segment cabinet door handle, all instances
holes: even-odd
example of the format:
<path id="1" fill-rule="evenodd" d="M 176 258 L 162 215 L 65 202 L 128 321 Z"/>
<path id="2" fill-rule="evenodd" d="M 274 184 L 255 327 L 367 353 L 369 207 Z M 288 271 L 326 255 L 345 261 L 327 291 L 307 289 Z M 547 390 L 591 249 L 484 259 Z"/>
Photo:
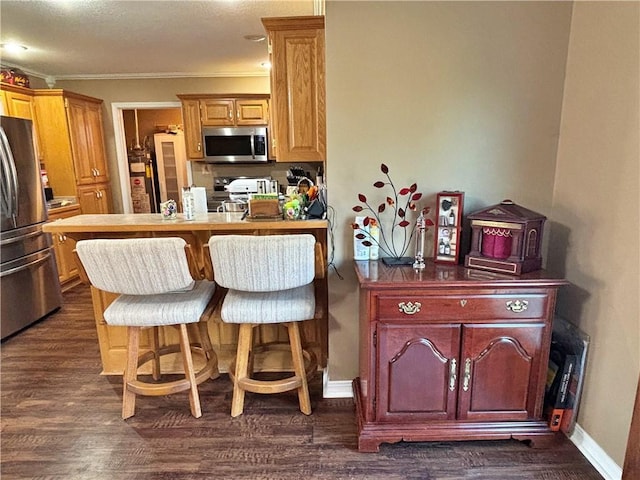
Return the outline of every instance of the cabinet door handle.
<path id="1" fill-rule="evenodd" d="M 455 358 L 453 358 L 450 362 L 449 386 L 449 390 L 453 392 L 453 390 L 454 392 L 456 387 L 457 373 L 457 362 Z"/>
<path id="2" fill-rule="evenodd" d="M 466 357 L 465 362 L 464 370 L 463 385 L 463 389 L 465 392 L 469 390 L 469 387 L 471 375 L 471 359 Z"/>
<path id="3" fill-rule="evenodd" d="M 398 302 L 399 311 L 408 315 L 413 315 L 421 311 L 421 303 L 417 302 L 413 303 L 413 302 L 404 303 L 406 302 L 400 302 L 399 304 Z"/>
<path id="4" fill-rule="evenodd" d="M 202 149 L 201 143 L 198 143 L 197 146 L 197 150 L 199 153 Z"/>
<path id="5" fill-rule="evenodd" d="M 526 300 L 517 300 L 513 301 L 507 301 L 506 304 L 506 309 L 515 313 L 520 313 L 526 311 L 528 307 L 528 301 Z"/>

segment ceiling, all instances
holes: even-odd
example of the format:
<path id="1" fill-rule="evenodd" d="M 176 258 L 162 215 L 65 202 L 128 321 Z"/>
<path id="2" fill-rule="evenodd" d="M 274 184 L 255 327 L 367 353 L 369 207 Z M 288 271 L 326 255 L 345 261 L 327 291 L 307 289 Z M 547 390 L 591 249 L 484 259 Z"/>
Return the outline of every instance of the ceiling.
<path id="1" fill-rule="evenodd" d="M 64 79 L 127 78 L 200 76 L 264 76 L 269 73 L 260 64 L 269 60 L 266 41 L 257 42 L 245 39 L 246 35 L 265 35 L 260 18 L 265 17 L 294 16 L 323 14 L 324 0 L 211 0 L 207 1 L 185 0 L 162 1 L 152 0 L 48 0 L 42 1 L 0 0 L 0 38 L 2 43 L 15 42 L 27 46 L 27 50 L 14 54 L 2 49 L 0 59 L 3 67 L 18 67 L 28 74 L 43 78 Z"/>

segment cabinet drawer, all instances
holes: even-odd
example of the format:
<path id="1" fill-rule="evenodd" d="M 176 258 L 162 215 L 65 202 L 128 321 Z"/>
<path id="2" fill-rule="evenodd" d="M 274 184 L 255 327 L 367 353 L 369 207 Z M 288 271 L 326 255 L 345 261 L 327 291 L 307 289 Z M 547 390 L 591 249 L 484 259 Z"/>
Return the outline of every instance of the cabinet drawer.
<path id="1" fill-rule="evenodd" d="M 474 295 L 457 294 L 442 296 L 402 295 L 386 296 L 377 296 L 378 319 L 383 320 L 455 320 L 486 319 L 509 319 L 540 318 L 546 315 L 548 303 L 548 295 L 544 294 L 510 294 Z"/>

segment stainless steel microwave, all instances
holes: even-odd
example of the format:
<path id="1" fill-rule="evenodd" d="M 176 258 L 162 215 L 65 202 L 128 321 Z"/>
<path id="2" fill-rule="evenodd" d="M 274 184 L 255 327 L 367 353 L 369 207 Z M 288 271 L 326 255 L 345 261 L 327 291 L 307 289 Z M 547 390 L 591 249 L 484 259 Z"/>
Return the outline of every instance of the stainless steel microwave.
<path id="1" fill-rule="evenodd" d="M 268 162 L 267 137 L 267 127 L 203 127 L 204 161 L 211 163 L 243 163 Z"/>

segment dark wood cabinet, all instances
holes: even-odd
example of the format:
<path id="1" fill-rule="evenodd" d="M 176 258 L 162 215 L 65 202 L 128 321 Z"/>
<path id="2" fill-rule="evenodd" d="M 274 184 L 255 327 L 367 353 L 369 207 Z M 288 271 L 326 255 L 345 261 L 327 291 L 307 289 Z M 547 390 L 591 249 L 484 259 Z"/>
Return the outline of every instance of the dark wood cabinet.
<path id="1" fill-rule="evenodd" d="M 518 277 L 476 271 L 459 266 L 428 265 L 422 272 L 409 267 L 387 266 L 380 262 L 358 261 L 356 267 L 360 288 L 360 376 L 353 381 L 358 421 L 359 447 L 360 451 L 377 451 L 381 442 L 515 438 L 530 441 L 553 435 L 542 416 L 544 390 L 554 308 L 558 288 L 568 282 L 540 271 Z"/>

